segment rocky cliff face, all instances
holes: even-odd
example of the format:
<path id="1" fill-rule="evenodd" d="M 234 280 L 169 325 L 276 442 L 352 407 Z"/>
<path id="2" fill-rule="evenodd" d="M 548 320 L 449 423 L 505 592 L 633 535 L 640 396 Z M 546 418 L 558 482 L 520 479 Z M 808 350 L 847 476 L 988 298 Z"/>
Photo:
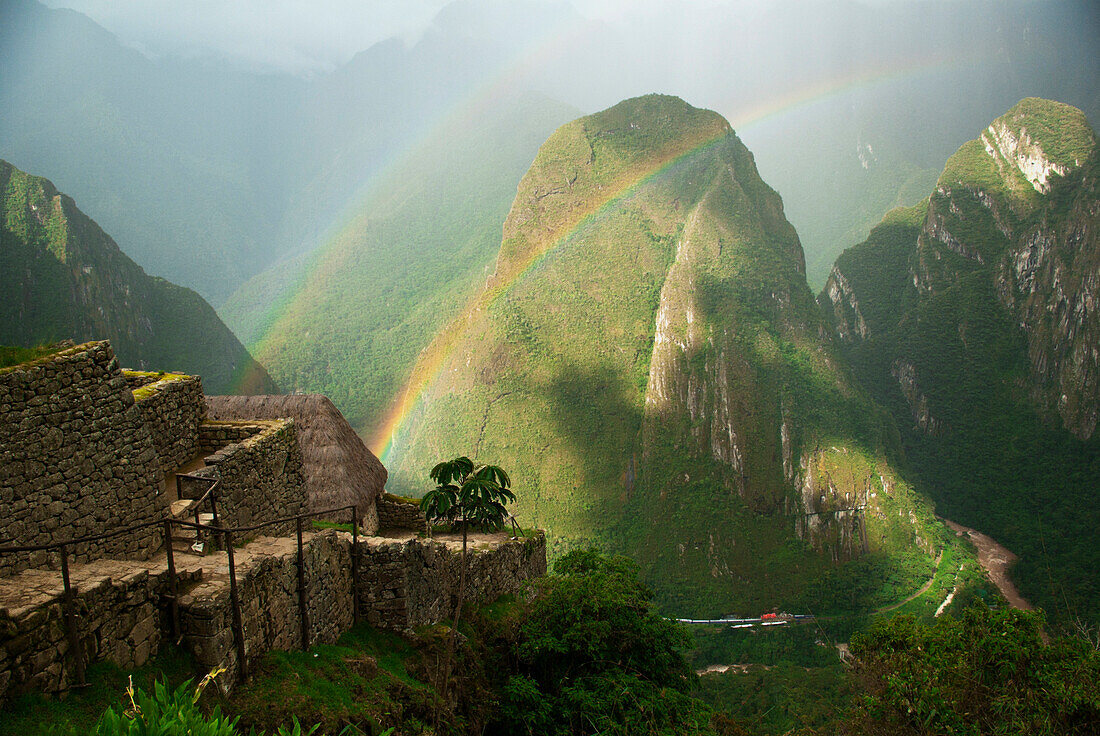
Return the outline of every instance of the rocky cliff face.
<path id="1" fill-rule="evenodd" d="M 1095 432 L 1100 401 L 1100 221 L 1100 172 L 1095 145 L 1087 165 L 1054 184 L 1058 198 L 1045 201 L 1034 224 L 1021 230 L 1014 239 L 1013 246 L 997 266 L 998 295 L 1027 336 L 1034 397 L 1039 404 L 1056 410 L 1068 430 L 1081 439 L 1089 439 Z"/>
<path id="2" fill-rule="evenodd" d="M 147 274 L 124 254 L 108 235 L 78 209 L 72 199 L 58 192 L 49 181 L 27 174 L 0 160 L 0 295 L 0 343 L 28 346 L 65 339 L 81 342 L 94 339 L 110 339 L 123 365 L 135 368 L 178 371 L 202 376 L 206 389 L 216 393 L 237 391 L 267 393 L 275 389 L 274 383 L 198 294 Z"/>
<path id="3" fill-rule="evenodd" d="M 867 323 L 862 313 L 857 295 L 842 272 L 834 266 L 827 280 L 825 290 L 833 312 L 832 316 L 837 337 L 843 342 L 849 343 L 867 339 L 869 335 Z"/>
<path id="4" fill-rule="evenodd" d="M 1038 409 L 1058 412 L 1067 430 L 1085 440 L 1093 435 L 1099 405 L 1097 340 L 1100 321 L 1096 312 L 1100 245 L 1097 230 L 1096 138 L 1079 110 L 1048 101 L 1027 99 L 987 127 L 977 139 L 964 145 L 948 162 L 915 233 L 906 267 L 916 293 L 911 304 L 934 302 L 936 296 L 984 274 L 993 280 L 999 301 L 1026 338 L 1031 398 Z M 869 283 L 862 291 L 852 287 L 844 270 L 863 267 L 850 258 L 839 260 L 820 298 L 842 342 L 866 342 L 872 334 L 859 310 L 861 299 L 884 300 Z M 926 432 L 938 431 L 912 364 L 900 357 L 891 370 L 908 399 L 916 422 Z M 888 332 L 904 318 L 896 311 L 879 332 Z"/>
<path id="5" fill-rule="evenodd" d="M 431 347 L 418 373 L 433 375 L 404 429 L 396 435 L 390 460 L 391 484 L 404 493 L 425 489 L 426 470 L 443 457 L 467 453 L 506 466 L 515 478 L 522 521 L 548 528 L 552 553 L 597 542 L 637 557 L 666 601 L 679 601 L 686 610 L 793 599 L 805 578 L 868 550 L 891 553 L 917 545 L 919 530 L 907 513 L 920 502 L 909 494 L 880 494 L 881 476 L 893 477 L 886 459 L 888 422 L 851 383 L 833 358 L 835 348 L 806 284 L 801 246 L 776 194 L 760 180 L 752 156 L 720 116 L 669 97 L 648 96 L 564 125 L 546 142 L 522 181 L 504 230 L 500 254 L 483 294 Z"/>
<path id="6" fill-rule="evenodd" d="M 1027 98 L 954 153 L 926 203 L 890 214 L 865 242 L 844 252 L 818 302 L 835 329 L 848 362 L 866 387 L 895 415 L 915 478 L 927 488 L 944 514 L 977 527 L 1025 553 L 1018 568 L 1022 586 L 1041 600 L 1050 594 L 1052 568 L 1085 609 L 1090 589 L 1075 582 L 1100 570 L 1092 546 L 1097 517 L 1091 477 L 1100 465 L 1097 425 L 1100 358 L 1100 241 L 1100 169 L 1097 138 L 1079 110 L 1058 103 Z M 1050 598 L 1045 605 L 1056 611 L 1066 600 Z M 856 313 L 865 316 L 863 330 L 853 328 Z"/>

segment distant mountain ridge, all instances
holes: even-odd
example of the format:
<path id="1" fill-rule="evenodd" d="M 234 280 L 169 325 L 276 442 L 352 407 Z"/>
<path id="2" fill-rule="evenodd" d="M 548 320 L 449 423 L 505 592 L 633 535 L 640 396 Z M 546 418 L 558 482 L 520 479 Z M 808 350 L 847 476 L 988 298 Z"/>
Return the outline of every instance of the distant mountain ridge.
<path id="1" fill-rule="evenodd" d="M 1093 581 L 1100 573 L 1100 557 L 1095 552 L 1095 475 L 1100 469 L 1100 439 L 1095 432 L 1100 399 L 1100 313 L 1100 145 L 1080 109 L 1046 100 L 1028 97 L 997 119 L 949 158 L 933 193 L 919 206 L 890 212 L 865 242 L 846 251 L 838 260 L 818 301 L 838 332 L 846 357 L 864 384 L 898 420 L 910 465 L 944 513 L 993 535 L 1023 557 L 1017 569 L 1024 595 L 1067 617 L 1065 592 L 1080 611 L 1099 600 Z"/>
<path id="2" fill-rule="evenodd" d="M 202 298 L 194 292 L 148 275 L 119 250 L 114 241 L 47 180 L 27 174 L 0 160 L 0 293 L 7 295 L 0 303 L 0 345 L 31 346 L 70 338 L 78 342 L 108 338 L 124 366 L 139 369 L 178 371 L 202 376 L 205 390 L 212 393 L 272 393 L 278 388 Z"/>
<path id="3" fill-rule="evenodd" d="M 27 170 L 48 173 L 148 271 L 199 291 L 218 308 L 252 275 L 316 248 L 357 203 L 361 187 L 377 180 L 455 107 L 481 100 L 486 91 L 538 91 L 582 111 L 600 109 L 628 96 L 656 89 L 671 91 L 726 113 L 755 152 L 765 177 L 783 195 L 806 250 L 811 284 L 822 283 L 837 253 L 891 205 L 912 203 L 932 184 L 942 159 L 980 123 L 1023 94 L 1035 92 L 1073 101 L 1098 115 L 1100 73 L 1086 63 L 1063 75 L 1063 59 L 1095 57 L 1094 13 L 1077 2 L 1004 1 L 851 3 L 719 3 L 686 14 L 669 8 L 661 23 L 588 22 L 566 2 L 523 4 L 474 1 L 448 4 L 414 44 L 392 39 L 370 47 L 333 72 L 308 80 L 286 74 L 249 71 L 223 58 L 145 57 L 81 14 L 27 0 L 6 0 L 0 9 L 0 156 Z"/>
<path id="4" fill-rule="evenodd" d="M 636 557 L 665 604 L 679 611 L 717 614 L 769 605 L 807 605 L 805 595 L 828 607 L 845 588 L 842 571 L 859 569 L 868 590 L 884 583 L 881 569 L 903 567 L 898 559 L 925 559 L 940 542 L 929 507 L 894 473 L 891 424 L 852 384 L 833 358 L 834 347 L 807 285 L 801 246 L 777 195 L 760 179 L 750 154 L 722 117 L 669 96 L 647 95 L 563 125 L 544 143 L 520 185 L 505 225 L 494 275 L 486 281 L 484 298 L 436 337 L 448 348 L 425 350 L 418 375 L 431 375 L 407 421 L 395 434 L 388 462 L 394 489 L 415 494 L 426 488 L 426 470 L 441 458 L 463 453 L 500 464 L 512 472 L 522 523 L 546 527 L 556 552 L 595 542 Z"/>
<path id="5" fill-rule="evenodd" d="M 422 349 L 485 280 L 499 246 L 500 228 L 519 179 L 545 137 L 560 123 L 578 114 L 576 110 L 537 94 L 503 95 L 476 107 L 482 118 L 466 111 L 429 134 L 415 152 L 401 159 L 352 210 L 348 222 L 318 251 L 259 274 L 240 288 L 221 310 L 227 322 L 287 390 L 319 391 L 329 396 L 362 434 L 372 436 Z"/>

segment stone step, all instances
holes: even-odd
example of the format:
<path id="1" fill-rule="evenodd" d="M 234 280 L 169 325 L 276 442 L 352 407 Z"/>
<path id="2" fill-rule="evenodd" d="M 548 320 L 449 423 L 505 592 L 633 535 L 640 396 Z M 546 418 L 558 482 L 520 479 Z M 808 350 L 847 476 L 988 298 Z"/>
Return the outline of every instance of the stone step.
<path id="1" fill-rule="evenodd" d="M 170 503 L 170 517 L 178 519 L 183 517 L 191 512 L 195 502 L 195 499 L 180 499 Z"/>
<path id="2" fill-rule="evenodd" d="M 197 550 L 193 546 L 197 541 L 193 538 L 188 539 L 182 538 L 173 538 L 172 543 L 173 552 L 191 555 L 204 555 L 212 550 L 210 540 L 204 540 L 204 545 L 201 552 Z"/>

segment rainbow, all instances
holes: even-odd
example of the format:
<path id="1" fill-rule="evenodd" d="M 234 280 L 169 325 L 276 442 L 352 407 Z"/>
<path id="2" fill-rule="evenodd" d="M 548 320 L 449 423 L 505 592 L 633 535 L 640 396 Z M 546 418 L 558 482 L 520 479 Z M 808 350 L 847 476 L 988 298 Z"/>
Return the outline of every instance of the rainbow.
<path id="1" fill-rule="evenodd" d="M 716 107 L 740 134 L 773 120 L 819 103 L 831 100 L 863 90 L 885 85 L 905 79 L 945 70 L 965 64 L 968 58 L 940 55 L 932 55 L 912 59 L 892 67 L 858 70 L 832 77 L 814 80 L 781 94 L 746 107 L 729 103 Z"/>
<path id="2" fill-rule="evenodd" d="M 731 131 L 726 128 L 685 149 L 674 149 L 654 159 L 640 173 L 622 177 L 603 188 L 604 196 L 576 214 L 550 234 L 534 249 L 492 276 L 486 288 L 469 302 L 457 318 L 444 328 L 421 354 L 397 401 L 367 444 L 372 448 L 384 463 L 389 459 L 397 434 L 425 392 L 438 377 L 451 354 L 477 315 L 490 308 L 517 283 L 576 234 L 625 201 L 639 188 L 684 161 L 724 139 Z"/>
<path id="3" fill-rule="evenodd" d="M 385 463 L 390 458 L 397 436 L 428 388 L 434 383 L 465 331 L 479 313 L 487 309 L 552 252 L 602 214 L 614 208 L 639 187 L 717 139 L 719 135 L 686 149 L 655 160 L 640 173 L 604 188 L 608 194 L 541 241 L 543 246 L 512 266 L 507 273 L 495 274 L 491 281 L 423 351 L 387 414 L 367 439 L 367 443 Z M 740 134 L 818 103 L 883 84 L 965 63 L 966 59 L 932 56 L 912 59 L 889 68 L 878 68 L 818 79 L 752 105 L 727 100 L 710 106 L 719 111 Z M 567 52 L 584 35 L 584 26 L 571 26 L 564 29 L 552 29 L 527 52 L 499 69 L 498 73 L 450 108 L 442 111 L 434 123 L 360 187 L 352 201 L 358 204 L 374 194 L 390 172 L 413 156 L 440 131 L 465 118 L 475 117 L 500 96 L 522 88 L 525 78 Z M 266 313 L 260 323 L 267 325 L 263 335 L 249 347 L 261 362 L 286 319 L 302 306 L 302 298 L 311 284 L 325 281 L 325 274 L 338 267 L 329 257 L 353 221 L 345 216 L 330 229 L 294 284 Z M 243 388 L 256 379 L 245 373 L 237 385 Z"/>
<path id="4" fill-rule="evenodd" d="M 374 195 L 393 172 L 411 159 L 442 131 L 455 127 L 467 119 L 476 119 L 500 97 L 524 88 L 524 78 L 568 52 L 571 46 L 583 36 L 584 26 L 575 25 L 562 29 L 548 29 L 542 37 L 534 42 L 526 54 L 499 68 L 498 72 L 450 107 L 441 109 L 434 120 L 422 128 L 422 132 L 391 157 L 356 188 L 356 193 L 348 199 L 347 214 L 338 219 L 321 234 L 319 247 L 310 254 L 294 284 L 270 305 L 258 321 L 263 330 L 262 334 L 248 345 L 250 351 L 261 363 L 280 333 L 280 328 L 302 304 L 302 299 L 311 284 L 322 280 L 332 268 L 328 254 L 334 251 L 355 221 L 352 214 Z M 239 371 L 232 385 L 235 392 L 243 392 L 256 385 L 258 377 L 250 371 Z"/>
<path id="5" fill-rule="evenodd" d="M 635 178 L 617 183 L 604 198 L 547 238 L 545 246 L 532 254 L 509 274 L 494 274 L 493 284 L 469 302 L 459 316 L 448 325 L 422 353 L 393 406 L 367 442 L 384 463 L 388 462 L 401 429 L 428 389 L 438 378 L 452 352 L 475 317 L 494 303 L 550 254 L 601 215 L 612 210 L 641 186 L 651 181 L 673 166 L 712 144 L 722 136 L 715 136 L 687 150 L 655 161 Z M 901 69 L 855 73 L 810 84 L 727 118 L 738 121 L 735 128 L 742 131 L 802 108 L 858 90 L 894 81 L 917 73 L 934 71 L 959 62 L 951 59 L 933 58 Z"/>

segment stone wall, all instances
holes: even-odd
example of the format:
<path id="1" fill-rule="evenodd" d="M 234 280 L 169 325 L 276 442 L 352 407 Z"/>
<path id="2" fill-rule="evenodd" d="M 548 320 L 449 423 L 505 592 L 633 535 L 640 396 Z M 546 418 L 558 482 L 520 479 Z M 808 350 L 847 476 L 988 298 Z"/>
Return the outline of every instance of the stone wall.
<path id="1" fill-rule="evenodd" d="M 254 544 L 265 546 L 269 553 L 249 559 L 243 550 L 237 561 L 246 657 L 251 669 L 265 653 L 273 649 L 292 650 L 302 648 L 301 621 L 298 592 L 296 539 L 290 537 L 257 540 Z M 329 530 L 310 535 L 304 546 L 305 573 L 310 644 L 333 644 L 353 624 L 350 545 L 350 534 Z M 199 668 L 207 671 L 221 665 L 227 668 L 226 682 L 235 682 L 238 670 L 237 653 L 233 636 L 231 603 L 228 585 L 223 580 L 200 585 L 181 598 L 181 619 L 186 641 Z"/>
<path id="2" fill-rule="evenodd" d="M 206 420 L 199 425 L 199 446 L 200 452 L 206 455 L 211 455 L 231 444 L 237 444 L 258 434 L 268 427 L 266 422 L 218 421 Z"/>
<path id="3" fill-rule="evenodd" d="M 373 626 L 399 631 L 436 623 L 453 615 L 459 579 L 460 543 L 417 540 L 398 541 L 384 538 L 360 538 L 359 615 Z M 266 548 L 265 553 L 251 557 L 240 551 L 237 560 L 246 656 L 251 670 L 264 654 L 273 649 L 293 650 L 301 647 L 301 620 L 299 612 L 295 538 L 261 538 L 250 544 Z M 329 530 L 308 535 L 305 546 L 305 565 L 311 644 L 335 642 L 352 624 L 351 537 L 347 532 Z M 226 581 L 214 579 L 192 589 L 180 599 L 183 632 L 200 671 L 222 666 L 230 670 L 225 682 L 235 682 L 238 670 L 229 590 Z M 506 593 L 518 592 L 526 581 L 546 573 L 545 538 L 541 534 L 532 538 L 471 546 L 467 586 L 467 601 L 490 601 Z"/>
<path id="4" fill-rule="evenodd" d="M 389 529 L 410 529 L 418 532 L 426 531 L 427 527 L 425 517 L 418 504 L 411 500 L 385 493 L 377 499 L 376 504 L 378 523 L 378 528 Z"/>
<path id="5" fill-rule="evenodd" d="M 162 473 L 172 473 L 199 454 L 199 427 L 206 413 L 206 406 L 201 380 L 197 377 L 178 374 L 165 374 L 153 382 L 145 384 L 133 390 L 135 401 L 141 412 L 159 458 Z M 131 385 L 134 379 L 127 378 Z"/>
<path id="6" fill-rule="evenodd" d="M 167 572 L 148 563 L 133 565 L 121 561 L 101 560 L 83 569 L 74 569 L 75 607 L 85 658 L 87 662 L 110 661 L 126 669 L 142 666 L 157 650 L 169 627 L 162 601 L 168 589 Z M 60 575 L 42 570 L 29 570 L 3 581 L 5 607 L 0 609 L 0 699 L 31 691 L 52 693 L 63 691 L 75 684 L 75 673 L 64 626 Z M 197 577 L 197 573 L 180 571 L 180 586 Z M 21 595 L 11 595 L 16 588 Z"/>
<path id="7" fill-rule="evenodd" d="M 206 466 L 194 474 L 219 478 L 220 483 L 216 492 L 219 523 L 224 527 L 250 526 L 278 518 L 296 515 L 304 511 L 306 501 L 301 452 L 292 420 L 277 420 L 242 424 L 235 427 L 221 427 L 226 432 L 252 433 L 239 442 L 227 445 L 205 458 Z M 259 534 L 276 536 L 290 534 L 294 525 L 285 523 L 264 528 Z"/>
<path id="8" fill-rule="evenodd" d="M 124 369 L 122 373 L 130 389 L 134 390 L 158 381 L 164 374 L 155 372 L 139 371 L 128 369 Z"/>
<path id="9" fill-rule="evenodd" d="M 31 546 L 52 544 L 163 518 L 168 498 L 159 494 L 161 474 L 155 448 L 108 342 L 91 342 L 0 371 L 0 539 L 7 546 Z M 104 541 L 73 546 L 76 560 L 88 560 L 108 555 L 146 557 L 160 546 L 159 529 L 151 528 Z M 0 554 L 0 577 L 51 563 L 53 556 L 44 553 Z"/>
<path id="10" fill-rule="evenodd" d="M 144 665 L 170 631 L 167 572 L 163 559 L 145 562 L 102 560 L 73 568 L 78 624 L 87 662 L 109 660 L 126 669 Z M 359 596 L 361 617 L 376 627 L 401 630 L 434 623 L 453 614 L 460 569 L 460 542 L 360 537 Z M 74 673 L 64 626 L 59 573 L 38 568 L 0 581 L 0 700 L 26 691 L 61 692 L 74 684 Z M 296 539 L 292 537 L 259 537 L 235 552 L 246 653 L 250 669 L 271 649 L 291 650 L 301 648 Z M 181 631 L 200 671 L 222 666 L 230 671 L 221 682 L 233 685 L 238 671 L 225 552 L 205 557 L 178 556 Z M 306 533 L 304 555 L 311 645 L 335 642 L 352 624 L 351 534 L 339 530 Z M 467 599 L 485 601 L 520 590 L 526 580 L 546 573 L 545 537 L 512 540 L 500 535 L 490 543 L 473 541 L 470 548 Z"/>
<path id="11" fill-rule="evenodd" d="M 381 537 L 368 537 L 361 541 L 360 582 L 360 611 L 372 626 L 400 630 L 431 624 L 452 616 L 457 595 L 460 569 L 461 542 L 421 540 L 400 541 Z M 517 592 L 525 581 L 545 574 L 547 569 L 545 537 L 541 533 L 533 537 L 489 545 L 474 543 L 469 547 L 469 568 L 467 576 L 467 600 L 492 600 L 505 593 Z"/>

